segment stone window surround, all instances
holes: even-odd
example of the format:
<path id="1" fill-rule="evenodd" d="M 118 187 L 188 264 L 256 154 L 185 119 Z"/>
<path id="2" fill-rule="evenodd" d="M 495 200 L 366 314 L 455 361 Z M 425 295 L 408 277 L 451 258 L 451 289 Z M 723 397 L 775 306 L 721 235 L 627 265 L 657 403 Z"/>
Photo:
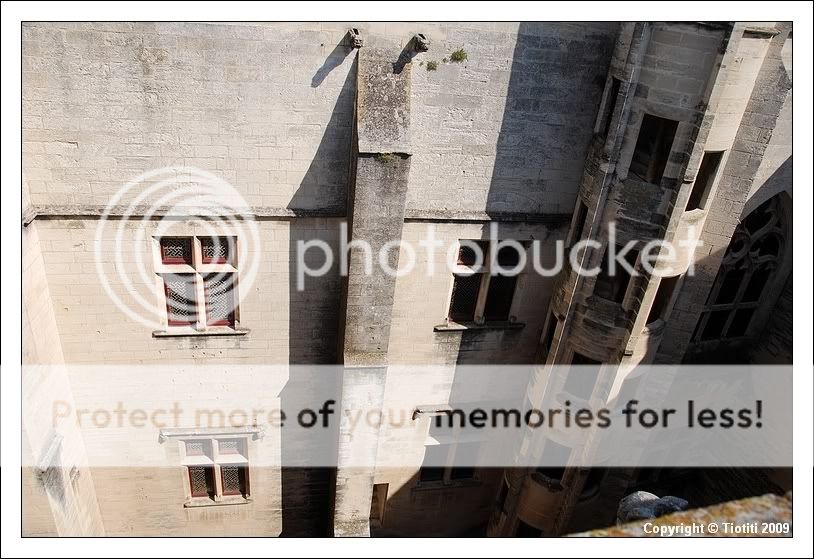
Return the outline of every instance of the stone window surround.
<path id="1" fill-rule="evenodd" d="M 245 504 L 252 502 L 249 461 L 248 445 L 250 434 L 237 432 L 239 433 L 207 434 L 194 434 L 173 436 L 177 441 L 183 469 L 183 484 L 185 495 L 184 508 L 211 506 Z M 202 466 L 213 467 L 213 474 L 215 491 L 212 497 L 193 496 L 188 473 L 188 466 Z M 245 495 L 236 495 L 224 494 L 221 467 L 224 465 L 236 465 L 245 467 L 246 485 Z M 208 451 L 201 455 L 187 455 L 186 446 L 187 441 L 205 441 L 208 445 Z M 240 445 L 240 453 L 219 453 L 219 441 L 228 439 L 238 440 Z"/>
<path id="2" fill-rule="evenodd" d="M 719 151 L 723 153 L 720 161 L 714 175 L 709 182 L 701 199 L 700 207 L 693 209 L 683 211 L 683 219 L 692 220 L 699 220 L 705 216 L 711 204 L 714 200 L 729 157 L 731 153 L 732 149 L 710 149 L 701 152 L 701 156 L 709 152 L 714 152 Z M 683 183 L 681 188 L 686 190 L 685 195 L 686 196 L 685 203 L 688 202 L 694 187 L 701 161 L 699 160 L 694 176 L 685 176 Z"/>
<path id="3" fill-rule="evenodd" d="M 527 255 L 527 266 L 514 276 L 517 280 L 512 297 L 508 320 L 496 320 L 486 321 L 484 317 L 490 281 L 492 276 L 490 272 L 490 263 L 492 247 L 491 239 L 460 239 L 456 251 L 457 255 L 461 250 L 461 241 L 469 241 L 485 245 L 483 264 L 479 271 L 473 267 L 457 263 L 453 270 L 453 279 L 450 283 L 445 312 L 445 322 L 434 327 L 434 332 L 455 332 L 465 330 L 488 330 L 523 329 L 525 323 L 515 321 L 512 312 L 517 298 L 517 294 L 522 288 L 527 271 L 528 263 L 528 253 Z M 481 273 L 481 281 L 474 313 L 474 320 L 458 322 L 449 318 L 456 274 L 465 274 L 470 275 L 474 273 Z M 519 243 L 528 251 L 528 241 L 514 239 Z M 500 238 L 498 242 L 505 240 Z"/>
<path id="4" fill-rule="evenodd" d="M 201 239 L 205 236 L 191 235 L 178 235 L 172 234 L 164 237 L 187 238 L 191 239 L 192 259 L 191 264 L 164 263 L 162 257 L 161 236 L 152 236 L 152 254 L 154 263 L 157 304 L 162 316 L 163 330 L 157 330 L 152 333 L 154 338 L 189 336 L 204 336 L 245 335 L 250 331 L 240 327 L 239 298 L 239 275 L 232 288 L 232 297 L 235 302 L 234 317 L 234 324 L 230 326 L 219 326 L 207 325 L 206 306 L 206 298 L 203 275 L 210 273 L 229 273 L 238 274 L 237 247 L 238 238 L 234 235 L 223 235 L 222 237 L 229 238 L 234 248 L 234 254 L 229 262 L 218 263 L 204 262 Z M 163 278 L 165 274 L 189 274 L 194 276 L 196 313 L 196 326 L 184 326 L 168 325 L 166 294 Z"/>

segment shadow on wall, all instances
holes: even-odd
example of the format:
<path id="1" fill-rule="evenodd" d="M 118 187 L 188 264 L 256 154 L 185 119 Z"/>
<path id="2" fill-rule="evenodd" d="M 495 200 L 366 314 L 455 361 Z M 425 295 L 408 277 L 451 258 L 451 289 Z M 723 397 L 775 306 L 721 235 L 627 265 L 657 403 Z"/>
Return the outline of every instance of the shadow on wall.
<path id="1" fill-rule="evenodd" d="M 519 29 L 511 66 L 506 103 L 496 148 L 496 157 L 485 209 L 488 215 L 497 220 L 507 213 L 544 214 L 560 213 L 569 221 L 580 181 L 613 47 L 614 33 L 589 32 L 581 39 L 561 39 L 562 23 L 521 23 Z M 373 535 L 396 536 L 484 535 L 502 480 L 501 469 L 477 468 L 473 478 L 446 485 L 442 482 L 420 483 L 418 473 L 387 499 L 381 527 L 372 530 Z M 524 338 L 517 329 L 487 330 L 436 333 L 435 346 L 447 355 L 449 362 L 464 365 L 522 363 L 526 352 L 518 351 Z M 461 402 L 468 397 L 457 388 L 461 382 L 454 382 L 449 402 Z M 544 314 L 548 294 L 541 294 L 539 313 Z"/>
<path id="2" fill-rule="evenodd" d="M 333 50 L 326 59 L 322 66 L 318 70 L 312 78 L 311 87 L 316 88 L 320 86 L 325 79 L 333 70 L 341 65 L 349 54 L 354 50 L 348 43 L 346 35 L 342 40 Z"/>
<path id="3" fill-rule="evenodd" d="M 336 263 L 332 272 L 321 277 L 304 276 L 304 289 L 298 290 L 296 260 L 298 242 L 319 239 L 332 243 L 338 236 L 340 218 L 346 215 L 348 171 L 355 94 L 356 64 L 355 60 L 340 90 L 335 106 L 310 166 L 287 207 L 296 215 L 289 220 L 289 299 L 288 352 L 290 365 L 337 364 L 337 346 L 341 284 Z M 302 467 L 281 469 L 282 536 L 327 536 L 330 530 L 332 483 L 332 469 Z M 326 446 L 335 448 L 337 440 L 330 440 L 318 429 L 307 431 L 310 436 L 303 438 L 301 430 L 296 435 L 283 429 L 281 441 L 283 457 L 295 458 L 307 448 L 324 450 Z M 293 370 L 289 381 L 281 394 L 281 406 L 285 409 L 302 409 L 302 403 L 297 399 L 310 396 L 304 386 L 310 379 L 296 378 L 297 371 Z M 342 63 L 351 50 L 339 44 L 313 78 L 312 86 L 317 87 L 331 71 Z M 309 264 L 316 268 L 322 264 L 322 257 L 318 251 L 310 251 L 306 254 L 315 260 Z M 326 393 L 338 394 L 338 387 L 332 388 L 327 383 L 340 380 L 334 377 L 318 388 Z M 318 217 L 326 214 L 335 218 Z"/>
<path id="4" fill-rule="evenodd" d="M 589 30 L 587 24 L 583 38 L 564 38 L 561 34 L 563 23 L 520 23 L 514 52 L 506 103 L 496 148 L 496 157 L 485 211 L 495 218 L 506 212 L 571 214 L 581 178 L 614 44 L 614 33 Z"/>

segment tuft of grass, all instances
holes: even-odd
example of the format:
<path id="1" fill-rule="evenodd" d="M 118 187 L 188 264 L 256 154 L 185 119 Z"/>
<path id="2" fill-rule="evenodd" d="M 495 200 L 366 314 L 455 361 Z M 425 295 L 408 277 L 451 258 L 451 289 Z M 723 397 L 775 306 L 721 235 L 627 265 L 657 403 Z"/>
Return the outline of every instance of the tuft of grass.
<path id="1" fill-rule="evenodd" d="M 451 52 L 450 59 L 453 62 L 460 63 L 467 60 L 468 56 L 466 52 L 463 48 L 460 48 L 452 53 Z"/>
<path id="2" fill-rule="evenodd" d="M 434 61 L 428 61 L 426 65 L 427 72 L 428 71 L 433 71 L 437 70 L 438 66 L 438 62 L 433 60 Z"/>
<path id="3" fill-rule="evenodd" d="M 442 63 L 444 63 L 445 64 L 449 62 L 448 57 L 447 59 L 446 57 L 442 59 Z"/>
<path id="4" fill-rule="evenodd" d="M 391 153 L 380 153 L 375 156 L 377 161 L 385 163 L 389 162 L 395 159 L 395 155 Z"/>

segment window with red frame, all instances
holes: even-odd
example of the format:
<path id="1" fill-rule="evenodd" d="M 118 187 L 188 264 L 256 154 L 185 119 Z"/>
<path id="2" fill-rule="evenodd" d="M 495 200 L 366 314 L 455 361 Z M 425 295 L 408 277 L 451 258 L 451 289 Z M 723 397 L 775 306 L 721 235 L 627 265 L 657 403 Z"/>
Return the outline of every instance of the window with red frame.
<path id="1" fill-rule="evenodd" d="M 221 474 L 222 492 L 223 495 L 243 495 L 244 497 L 248 494 L 247 485 L 247 466 L 243 465 L 220 465 Z"/>
<path id="2" fill-rule="evenodd" d="M 195 325 L 197 321 L 197 315 L 195 291 L 195 278 L 194 274 L 165 274 L 163 277 L 166 300 L 167 312 L 167 322 L 169 326 L 188 326 Z"/>
<path id="3" fill-rule="evenodd" d="M 232 237 L 201 237 L 202 264 L 233 264 L 234 242 Z"/>
<path id="4" fill-rule="evenodd" d="M 234 290 L 235 274 L 227 273 L 221 273 L 204 276 L 205 299 L 207 322 L 207 326 L 234 326 L 235 322 L 235 311 L 233 291 Z"/>
<path id="5" fill-rule="evenodd" d="M 192 265 L 192 241 L 191 237 L 162 237 L 160 241 L 161 260 L 163 264 L 181 264 Z"/>
<path id="6" fill-rule="evenodd" d="M 208 327 L 224 327 L 237 328 L 237 302 L 236 237 L 221 236 L 217 237 L 172 236 L 157 238 L 158 256 L 156 260 L 157 274 L 161 277 L 163 285 L 163 297 L 167 315 L 167 327 L 194 327 L 204 333 Z M 179 264 L 188 265 L 188 270 L 177 268 Z"/>
<path id="7" fill-rule="evenodd" d="M 188 466 L 188 471 L 190 487 L 190 495 L 193 497 L 214 497 L 216 492 L 215 485 L 214 470 L 213 466 Z"/>

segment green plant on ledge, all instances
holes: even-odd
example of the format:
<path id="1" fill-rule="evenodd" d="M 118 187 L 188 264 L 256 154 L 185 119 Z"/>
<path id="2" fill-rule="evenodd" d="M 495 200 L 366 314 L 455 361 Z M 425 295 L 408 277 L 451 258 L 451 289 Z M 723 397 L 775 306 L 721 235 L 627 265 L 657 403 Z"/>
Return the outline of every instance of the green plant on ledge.
<path id="1" fill-rule="evenodd" d="M 466 52 L 463 48 L 460 48 L 452 53 L 451 52 L 450 59 L 453 62 L 460 63 L 467 60 L 468 56 Z"/>
<path id="2" fill-rule="evenodd" d="M 380 162 L 385 163 L 389 162 L 395 159 L 395 155 L 391 153 L 380 153 L 375 156 L 376 160 Z"/>

